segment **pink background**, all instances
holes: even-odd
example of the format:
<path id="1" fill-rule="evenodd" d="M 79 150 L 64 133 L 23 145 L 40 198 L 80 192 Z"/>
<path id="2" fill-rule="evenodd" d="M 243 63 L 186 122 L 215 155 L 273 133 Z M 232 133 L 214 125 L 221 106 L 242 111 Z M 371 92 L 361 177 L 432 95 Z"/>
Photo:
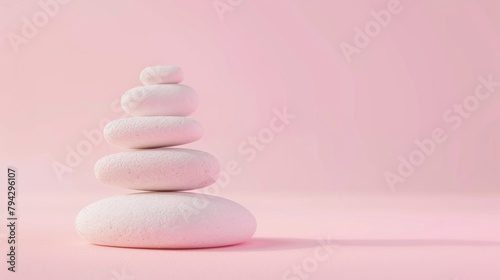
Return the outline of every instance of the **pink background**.
<path id="1" fill-rule="evenodd" d="M 473 92 L 479 76 L 492 75 L 500 80 L 499 60 L 498 8 L 497 1 L 401 1 L 403 9 L 360 54 L 354 55 L 348 64 L 338 46 L 343 40 L 352 44 L 355 26 L 364 26 L 371 18 L 370 11 L 384 9 L 389 1 L 244 1 L 219 19 L 211 1 L 109 1 L 91 2 L 74 0 L 61 7 L 60 12 L 15 54 L 7 39 L 2 46 L 0 72 L 3 99 L 0 105 L 1 129 L 7 137 L 1 137 L 2 160 L 12 164 L 33 164 L 25 167 L 41 173 L 37 180 L 50 182 L 45 188 L 61 189 L 71 181 L 81 190 L 97 191 L 102 188 L 89 174 L 96 159 L 117 150 L 106 143 L 99 144 L 61 185 L 50 170 L 51 161 L 65 162 L 65 146 L 75 147 L 84 137 L 81 130 L 97 129 L 100 119 L 122 117 L 110 109 L 111 104 L 126 90 L 139 84 L 138 74 L 143 67 L 159 64 L 181 65 L 186 71 L 185 83 L 198 90 L 202 98 L 200 108 L 193 116 L 204 124 L 207 133 L 203 140 L 192 146 L 202 147 L 216 154 L 223 163 L 231 159 L 241 159 L 236 150 L 239 143 L 268 125 L 273 108 L 287 107 L 297 117 L 284 132 L 278 134 L 254 162 L 245 166 L 245 175 L 234 180 L 238 189 L 262 191 L 267 190 L 388 191 L 383 172 L 396 170 L 399 155 L 407 156 L 415 147 L 414 139 L 428 137 L 434 128 L 444 126 L 442 116 L 444 112 Z M 499 184 L 500 139 L 499 98 L 493 95 L 444 143 L 414 174 L 398 187 L 400 191 L 496 191 Z M 2 1 L 2 13 L 19 13 L 2 31 L 20 33 L 22 22 L 19 17 L 30 16 L 41 9 L 35 1 Z"/>
<path id="2" fill-rule="evenodd" d="M 369 45 L 347 62 L 339 46 L 341 42 L 353 43 L 356 27 L 363 28 L 372 18 L 370 11 L 385 9 L 390 0 L 331 1 L 326 0 L 228 1 L 235 5 L 220 18 L 213 6 L 214 1 L 147 0 L 95 1 L 70 0 L 16 53 L 6 36 L 12 32 L 20 34 L 24 17 L 30 18 L 41 9 L 37 1 L 0 0 L 0 167 L 15 166 L 19 171 L 21 208 L 26 222 L 23 252 L 26 264 L 54 277 L 70 277 L 71 269 L 57 272 L 41 268 L 54 260 L 68 261 L 60 256 L 79 254 L 69 267 L 87 267 L 80 257 L 95 259 L 89 264 L 102 267 L 88 275 L 81 271 L 81 279 L 110 279 L 109 270 L 127 266 L 138 279 L 152 279 L 155 270 L 144 271 L 130 263 L 106 264 L 106 260 L 121 253 L 100 253 L 104 248 L 90 247 L 76 236 L 71 223 L 79 208 L 97 199 L 126 191 L 98 183 L 92 173 L 96 159 L 119 150 L 104 142 L 92 146 L 92 151 L 69 173 L 58 179 L 51 166 L 55 162 L 65 163 L 66 147 L 74 148 L 86 139 L 82 132 L 98 129 L 102 120 L 124 117 L 124 113 L 116 111 L 116 102 L 126 90 L 140 84 L 138 77 L 141 70 L 149 65 L 168 64 L 181 66 L 187 74 L 184 83 L 199 91 L 202 103 L 193 117 L 204 125 L 206 133 L 203 139 L 188 146 L 214 153 L 224 165 L 233 159 L 241 164 L 242 174 L 232 177 L 229 185 L 219 195 L 236 198 L 254 212 L 259 220 L 257 237 L 306 238 L 314 239 L 335 232 L 348 239 L 398 238 L 407 239 L 491 239 L 498 236 L 500 227 L 497 195 L 500 184 L 500 88 L 454 131 L 443 119 L 444 112 L 474 93 L 480 75 L 500 82 L 500 3 L 496 0 L 401 0 L 402 9 Z M 498 279 L 500 261 L 498 247 L 453 249 L 423 251 L 417 242 L 403 269 L 397 263 L 407 252 L 398 247 L 395 251 L 357 251 L 346 253 L 339 279 L 369 279 L 358 274 L 356 259 L 363 265 L 379 261 L 381 266 L 372 265 L 372 276 L 381 279 L 388 269 L 382 269 L 382 263 L 401 269 L 387 275 L 397 279 Z M 449 138 L 404 181 L 391 190 L 384 177 L 386 171 L 396 172 L 400 155 L 406 158 L 416 147 L 413 141 L 430 137 L 434 128 L 444 128 Z M 267 127 L 275 109 L 284 108 L 296 117 L 250 162 L 237 149 L 242 142 Z M 277 255 L 258 255 L 253 251 L 236 258 L 242 263 L 253 255 L 254 268 L 266 265 L 258 261 L 282 262 L 274 273 L 266 274 L 269 279 L 281 279 L 281 272 L 310 254 L 310 245 L 284 261 Z M 54 224 L 38 243 L 34 232 L 46 215 L 57 215 L 48 222 Z M 455 269 L 447 274 L 442 271 L 430 275 L 414 274 L 433 267 L 433 261 Z M 426 197 L 451 197 L 451 202 L 426 208 Z M 356 218 L 343 220 L 337 216 L 355 209 L 346 200 L 363 209 Z M 54 248 L 53 244 L 60 244 L 59 255 L 41 262 L 45 252 Z M 262 205 L 253 196 L 260 196 L 283 207 L 279 210 Z M 359 196 L 373 195 L 383 200 L 363 204 Z M 334 276 L 333 270 L 324 270 L 310 279 Z M 234 278 L 238 270 L 223 255 L 219 264 L 234 268 Z M 423 212 L 414 217 L 398 213 L 402 209 Z M 389 206 L 376 218 L 366 214 Z M 460 271 L 474 260 L 478 263 L 468 272 Z M 394 229 L 407 226 L 413 220 L 415 224 L 394 235 Z M 401 196 L 412 203 L 389 202 Z M 298 221 L 280 224 L 290 216 L 297 217 Z M 445 213 L 441 220 L 433 220 L 435 213 Z M 470 257 L 455 260 L 457 254 Z M 379 259 L 372 256 L 379 253 L 385 256 Z"/>

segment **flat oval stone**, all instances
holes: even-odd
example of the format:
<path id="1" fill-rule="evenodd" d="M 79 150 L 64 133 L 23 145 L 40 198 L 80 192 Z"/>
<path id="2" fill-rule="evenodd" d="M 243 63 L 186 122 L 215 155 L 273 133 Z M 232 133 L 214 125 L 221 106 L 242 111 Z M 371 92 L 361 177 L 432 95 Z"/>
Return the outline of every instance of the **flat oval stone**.
<path id="1" fill-rule="evenodd" d="M 140 80 L 144 85 L 161 84 L 174 84 L 182 82 L 183 78 L 184 78 L 184 74 L 183 70 L 179 67 L 175 66 L 163 65 L 155 66 L 148 67 L 142 70 L 140 74 Z"/>
<path id="2" fill-rule="evenodd" d="M 125 92 L 121 99 L 121 105 L 125 112 L 134 116 L 187 116 L 191 114 L 197 109 L 199 100 L 198 95 L 193 89 L 185 85 L 177 84 L 165 84 L 161 85 L 151 85 L 136 87 Z"/>
<path id="3" fill-rule="evenodd" d="M 118 147 L 132 149 L 165 147 L 186 144 L 200 139 L 203 135 L 203 128 L 200 123 L 192 119 L 184 117 L 163 116 L 157 117 L 135 117 L 119 119 L 112 121 L 105 126 L 104 131 L 104 136 L 107 142 Z"/>
<path id="4" fill-rule="evenodd" d="M 199 248 L 224 246 L 238 244 L 251 238 L 256 229 L 256 221 L 253 215 L 245 208 L 239 204 L 230 200 L 219 197 L 195 193 L 175 192 L 167 193 L 142 193 L 123 195 L 109 198 L 90 204 L 80 211 L 76 219 L 76 229 L 83 238 L 94 244 L 110 246 L 141 248 Z"/>
<path id="5" fill-rule="evenodd" d="M 102 158 L 97 161 L 94 167 L 95 174 L 98 180 L 104 183 L 130 189 L 152 191 L 171 191 L 197 189 L 208 186 L 216 181 L 219 177 L 220 167 L 218 160 L 211 154 L 201 151 L 191 149 L 171 148 L 161 148 L 159 149 L 139 150 L 123 152 L 109 155 Z"/>

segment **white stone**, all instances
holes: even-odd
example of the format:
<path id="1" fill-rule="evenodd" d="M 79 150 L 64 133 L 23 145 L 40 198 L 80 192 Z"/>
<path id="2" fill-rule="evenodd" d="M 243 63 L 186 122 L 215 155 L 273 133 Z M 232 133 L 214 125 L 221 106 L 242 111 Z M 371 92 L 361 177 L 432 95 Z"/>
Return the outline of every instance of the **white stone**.
<path id="1" fill-rule="evenodd" d="M 148 67 L 142 70 L 140 74 L 140 80 L 144 85 L 161 84 L 174 84 L 182 82 L 183 78 L 184 78 L 184 74 L 183 70 L 179 67 L 175 66 L 163 65 L 155 66 Z"/>
<path id="2" fill-rule="evenodd" d="M 226 246 L 241 243 L 251 238 L 256 229 L 256 221 L 252 214 L 244 207 L 230 200 L 209 195 L 180 192 L 171 192 L 167 193 L 142 193 L 125 195 L 108 198 L 91 204 L 81 210 L 76 219 L 76 227 L 79 234 L 85 239 L 94 244 L 112 246 L 142 248 L 196 248 Z"/>
<path id="3" fill-rule="evenodd" d="M 158 149 L 140 150 L 123 152 L 109 155 L 102 158 L 96 162 L 94 169 L 97 179 L 104 183 L 117 186 L 131 189 L 153 191 L 167 191 L 186 190 L 202 188 L 214 183 L 218 179 L 220 170 L 220 165 L 217 159 L 211 154 L 201 151 L 191 149 L 171 148 L 162 148 Z"/>
<path id="4" fill-rule="evenodd" d="M 185 85 L 177 84 L 165 84 L 161 85 L 151 85 L 136 87 L 125 92 L 121 99 L 121 105 L 125 112 L 134 116 L 187 116 L 191 114 L 197 109 L 199 100 L 198 94 L 191 88 Z"/>
<path id="5" fill-rule="evenodd" d="M 135 117 L 119 119 L 112 121 L 105 126 L 104 131 L 104 137 L 109 143 L 118 147 L 131 149 L 154 148 L 172 146 L 186 144 L 200 139 L 203 135 L 203 128 L 200 123 L 192 119 L 184 117 L 164 116 L 159 117 Z"/>

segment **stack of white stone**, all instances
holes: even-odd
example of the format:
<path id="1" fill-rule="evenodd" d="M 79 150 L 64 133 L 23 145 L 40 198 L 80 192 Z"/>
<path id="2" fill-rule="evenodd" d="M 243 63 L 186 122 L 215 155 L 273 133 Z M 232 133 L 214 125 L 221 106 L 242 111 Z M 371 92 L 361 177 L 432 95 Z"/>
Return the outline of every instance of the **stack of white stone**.
<path id="1" fill-rule="evenodd" d="M 100 159 L 95 166 L 96 177 L 103 183 L 144 192 L 113 197 L 93 203 L 82 210 L 77 216 L 76 227 L 81 236 L 93 244 L 124 247 L 157 248 L 194 248 L 224 246 L 240 243 L 250 238 L 256 230 L 256 221 L 252 214 L 242 206 L 232 201 L 218 197 L 197 193 L 179 192 L 203 188 L 213 183 L 219 178 L 220 166 L 218 160 L 211 154 L 197 150 L 171 147 L 196 141 L 203 136 L 203 128 L 196 120 L 186 117 L 195 111 L 198 105 L 198 94 L 191 88 L 180 83 L 183 79 L 183 71 L 178 66 L 155 66 L 144 69 L 139 78 L 144 85 L 129 90 L 122 96 L 121 105 L 132 117 L 112 121 L 104 129 L 105 139 L 114 146 L 135 150 L 113 154 Z"/>

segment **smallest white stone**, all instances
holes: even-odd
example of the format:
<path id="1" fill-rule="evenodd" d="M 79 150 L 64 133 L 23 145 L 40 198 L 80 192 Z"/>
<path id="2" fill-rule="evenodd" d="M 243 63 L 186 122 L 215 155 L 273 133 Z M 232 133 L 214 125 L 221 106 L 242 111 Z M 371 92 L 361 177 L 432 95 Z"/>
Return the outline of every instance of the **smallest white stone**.
<path id="1" fill-rule="evenodd" d="M 176 84 L 182 82 L 183 78 L 184 78 L 184 74 L 183 70 L 179 67 L 175 66 L 163 65 L 164 66 L 154 66 L 148 67 L 142 70 L 140 76 L 140 80 L 144 85 L 167 84 Z"/>

